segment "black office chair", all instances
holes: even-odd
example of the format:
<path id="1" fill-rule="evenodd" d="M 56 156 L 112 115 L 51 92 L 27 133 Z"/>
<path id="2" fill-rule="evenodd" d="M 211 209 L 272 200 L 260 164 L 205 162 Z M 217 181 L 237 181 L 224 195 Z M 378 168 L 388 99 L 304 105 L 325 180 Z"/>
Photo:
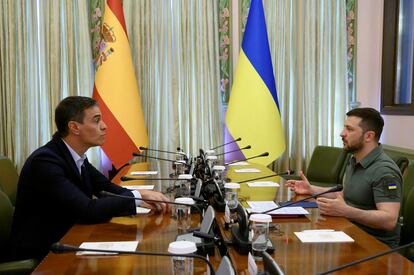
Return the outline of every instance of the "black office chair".
<path id="1" fill-rule="evenodd" d="M 10 256 L 9 243 L 10 233 L 12 222 L 14 209 L 8 197 L 4 192 L 0 191 L 0 275 L 19 275 L 30 274 L 34 269 L 37 265 L 37 261 L 35 259 L 31 259 L 15 261 L 10 261 Z"/>

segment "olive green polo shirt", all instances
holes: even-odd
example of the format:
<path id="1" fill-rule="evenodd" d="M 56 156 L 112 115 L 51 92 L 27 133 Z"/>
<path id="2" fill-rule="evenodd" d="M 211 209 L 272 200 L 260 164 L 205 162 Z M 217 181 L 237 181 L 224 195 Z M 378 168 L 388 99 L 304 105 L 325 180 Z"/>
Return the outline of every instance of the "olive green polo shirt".
<path id="1" fill-rule="evenodd" d="M 383 151 L 382 145 L 380 145 L 370 152 L 367 156 L 357 163 L 353 156 L 347 164 L 344 181 L 344 198 L 347 204 L 353 207 L 365 210 L 376 210 L 376 203 L 387 202 L 401 202 L 402 182 L 402 177 L 399 168 L 392 159 L 387 156 Z M 361 228 L 381 241 L 392 247 L 399 245 L 400 233 L 400 226 L 398 222 L 393 231 L 388 231 L 371 228 L 361 224 L 355 223 Z"/>

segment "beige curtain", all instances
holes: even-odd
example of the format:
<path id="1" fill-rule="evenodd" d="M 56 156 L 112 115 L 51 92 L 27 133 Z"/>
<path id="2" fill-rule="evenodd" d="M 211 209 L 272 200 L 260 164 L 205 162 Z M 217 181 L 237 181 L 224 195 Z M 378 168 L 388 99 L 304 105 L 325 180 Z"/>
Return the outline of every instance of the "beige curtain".
<path id="1" fill-rule="evenodd" d="M 222 128 L 220 122 L 220 94 L 218 40 L 218 1 L 205 0 L 193 1 L 159 0 L 124 0 L 124 7 L 125 18 L 133 56 L 136 67 L 150 143 L 150 147 L 168 150 L 175 150 L 177 146 L 183 147 L 185 151 L 194 155 L 198 153 L 199 148 L 210 148 L 222 142 Z"/>
<path id="2" fill-rule="evenodd" d="M 346 12 L 345 1 L 332 1 L 316 0 L 312 1 L 270 0 L 263 1 L 267 24 L 269 40 L 273 61 L 276 83 L 284 128 L 286 133 L 287 149 L 274 168 L 278 171 L 283 171 L 289 167 L 296 170 L 305 169 L 315 146 L 319 145 L 342 146 L 339 134 L 342 129 L 348 102 L 347 81 L 347 53 Z"/>
<path id="3" fill-rule="evenodd" d="M 48 141 L 55 130 L 53 119 L 54 108 L 61 99 L 69 95 L 91 95 L 93 80 L 93 70 L 91 60 L 91 54 L 88 19 L 88 2 L 81 0 L 49 0 L 45 1 L 19 0 L 2 0 L 0 4 L 0 102 L 1 109 L 0 126 L 0 154 L 10 157 L 20 169 L 29 154 L 34 150 Z"/>

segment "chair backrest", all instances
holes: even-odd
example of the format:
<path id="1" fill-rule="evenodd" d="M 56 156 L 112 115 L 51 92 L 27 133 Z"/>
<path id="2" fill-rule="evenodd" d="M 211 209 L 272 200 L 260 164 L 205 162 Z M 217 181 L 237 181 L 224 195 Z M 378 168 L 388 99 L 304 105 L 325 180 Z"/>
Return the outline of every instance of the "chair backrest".
<path id="1" fill-rule="evenodd" d="M 9 241 L 14 209 L 8 197 L 4 192 L 0 191 L 0 262 L 2 262 L 6 260 L 7 252 L 9 251 L 8 246 L 9 248 Z"/>
<path id="2" fill-rule="evenodd" d="M 350 155 L 341 148 L 337 147 L 323 146 L 316 146 L 312 155 L 306 174 L 308 180 L 317 185 L 326 186 L 341 184 L 346 164 L 348 160 Z"/>
<path id="3" fill-rule="evenodd" d="M 408 195 L 406 195 L 406 199 L 403 205 L 402 213 L 403 217 L 403 225 L 401 229 L 401 237 L 400 244 L 406 244 L 414 241 L 414 216 L 412 212 L 414 208 L 414 189 L 411 189 Z M 410 247 L 405 250 L 405 256 L 411 260 L 412 261 L 414 261 L 414 247 Z"/>
<path id="4" fill-rule="evenodd" d="M 392 159 L 397 165 L 400 168 L 401 174 L 404 174 L 409 164 L 409 161 L 407 157 L 398 155 L 394 155 L 396 156 L 391 157 Z"/>
<path id="5" fill-rule="evenodd" d="M 216 273 L 218 275 L 234 275 L 235 273 L 234 269 L 231 263 L 231 262 L 227 256 L 224 256 L 221 261 Z"/>
<path id="6" fill-rule="evenodd" d="M 9 158 L 2 156 L 0 156 L 0 190 L 4 192 L 9 198 L 13 206 L 14 205 L 15 205 L 17 190 L 18 176 L 19 178 L 17 171 L 12 162 Z"/>
<path id="7" fill-rule="evenodd" d="M 414 188 L 414 163 L 412 164 L 410 164 L 406 169 L 404 174 L 403 175 L 402 197 L 402 208 L 404 208 L 404 205 L 407 200 L 408 195 Z"/>

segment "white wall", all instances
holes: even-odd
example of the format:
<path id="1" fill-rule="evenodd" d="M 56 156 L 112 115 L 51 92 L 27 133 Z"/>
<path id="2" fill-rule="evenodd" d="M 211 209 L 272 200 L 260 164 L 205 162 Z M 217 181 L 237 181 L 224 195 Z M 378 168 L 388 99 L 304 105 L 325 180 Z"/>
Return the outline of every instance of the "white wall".
<path id="1" fill-rule="evenodd" d="M 356 86 L 357 100 L 361 102 L 361 107 L 372 107 L 380 110 L 381 76 L 382 36 L 383 16 L 383 0 L 359 0 L 357 8 L 357 67 Z M 384 133 L 383 131 L 381 142 L 388 145 L 407 148 L 414 149 L 414 116 L 388 116 L 383 116 L 385 121 Z"/>

